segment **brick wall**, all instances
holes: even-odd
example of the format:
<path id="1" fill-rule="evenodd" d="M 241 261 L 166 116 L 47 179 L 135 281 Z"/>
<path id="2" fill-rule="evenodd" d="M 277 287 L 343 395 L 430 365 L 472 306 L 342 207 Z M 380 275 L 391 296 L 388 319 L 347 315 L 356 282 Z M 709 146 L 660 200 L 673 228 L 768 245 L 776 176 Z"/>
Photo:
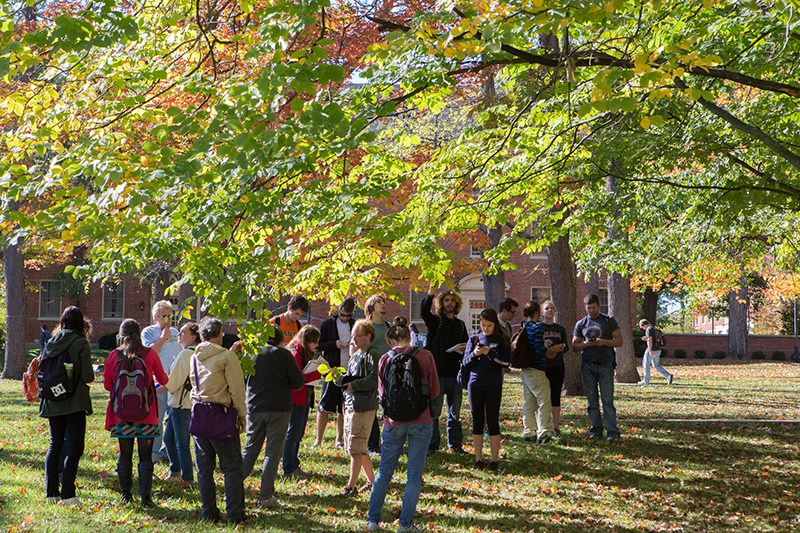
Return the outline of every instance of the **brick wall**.
<path id="1" fill-rule="evenodd" d="M 693 358 L 695 350 L 705 350 L 707 358 L 711 358 L 713 352 L 719 350 L 728 351 L 728 335 L 696 334 L 679 334 L 667 333 L 668 346 L 668 356 L 672 355 L 676 349 L 681 348 L 687 351 L 687 358 Z M 748 357 L 753 351 L 762 350 L 766 355 L 769 360 L 773 351 L 780 350 L 785 351 L 788 361 L 794 350 L 795 340 L 793 336 L 749 335 L 748 340 Z"/>

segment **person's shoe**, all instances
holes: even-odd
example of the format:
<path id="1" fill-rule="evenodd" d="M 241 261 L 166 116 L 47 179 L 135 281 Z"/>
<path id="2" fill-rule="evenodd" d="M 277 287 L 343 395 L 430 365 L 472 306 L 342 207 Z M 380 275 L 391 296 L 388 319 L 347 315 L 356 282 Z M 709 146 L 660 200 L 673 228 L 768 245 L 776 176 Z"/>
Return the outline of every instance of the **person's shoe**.
<path id="1" fill-rule="evenodd" d="M 463 447 L 458 446 L 460 447 L 453 447 L 449 448 L 449 449 L 451 453 L 460 454 L 464 454 L 468 453 L 463 449 Z"/>
<path id="2" fill-rule="evenodd" d="M 667 380 L 667 385 L 670 386 L 672 385 L 674 378 L 674 374 L 670 374 L 668 379 Z"/>
<path id="3" fill-rule="evenodd" d="M 338 496 L 345 497 L 350 497 L 354 496 L 358 493 L 358 489 L 355 487 L 345 486 L 341 491 Z"/>
<path id="4" fill-rule="evenodd" d="M 555 437 L 560 437 L 561 435 L 561 433 L 559 429 L 557 428 L 555 428 L 553 433 Z"/>
<path id="5" fill-rule="evenodd" d="M 311 449 L 315 449 L 319 447 L 319 444 L 317 443 L 313 443 L 310 447 Z"/>
<path id="6" fill-rule="evenodd" d="M 496 461 L 491 461 L 489 464 L 488 469 L 490 472 L 494 472 L 495 473 L 499 471 L 499 463 Z"/>
<path id="7" fill-rule="evenodd" d="M 201 517 L 200 521 L 201 523 L 212 524 L 216 524 L 220 522 L 222 517 L 218 516 L 214 516 L 216 517 Z"/>
<path id="8" fill-rule="evenodd" d="M 282 502 L 280 502 L 273 494 L 269 499 L 263 500 L 259 500 L 256 505 L 257 508 L 266 509 L 271 508 L 275 509 L 276 508 L 283 508 L 284 506 Z"/>
<path id="9" fill-rule="evenodd" d="M 380 457 L 381 454 L 381 450 L 379 449 L 373 449 L 368 452 L 371 457 Z"/>
<path id="10" fill-rule="evenodd" d="M 295 479 L 299 480 L 306 479 L 308 478 L 308 474 L 300 469 L 301 468 L 299 468 L 294 471 L 288 474 L 284 474 L 284 479 Z"/>
<path id="11" fill-rule="evenodd" d="M 121 503 L 125 505 L 125 504 L 129 504 L 133 503 L 133 498 L 131 492 L 122 492 L 121 497 Z"/>
<path id="12" fill-rule="evenodd" d="M 616 436 L 609 436 L 607 437 L 607 441 L 610 443 L 614 443 L 622 441 L 622 437 L 618 435 L 614 435 Z"/>
<path id="13" fill-rule="evenodd" d="M 371 532 L 378 531 L 381 529 L 380 524 L 375 522 L 368 522 L 367 526 L 367 530 Z"/>
<path id="14" fill-rule="evenodd" d="M 177 482 L 181 480 L 182 479 L 181 474 L 181 472 L 170 472 L 169 475 L 164 478 L 164 481 L 173 482 Z"/>
<path id="15" fill-rule="evenodd" d="M 529 442 L 530 441 L 534 441 L 537 439 L 536 436 L 530 435 L 526 436 L 523 436 L 523 441 Z"/>
<path id="16" fill-rule="evenodd" d="M 649 383 L 645 381 L 640 381 L 636 384 L 641 387 L 650 385 L 649 384 Z"/>
<path id="17" fill-rule="evenodd" d="M 593 434 L 589 433 L 588 438 L 589 440 L 600 439 L 602 436 L 603 435 Z"/>
<path id="18" fill-rule="evenodd" d="M 398 533 L 411 533 L 424 531 L 418 526 L 413 524 L 412 525 L 407 527 L 405 526 L 399 525 L 398 529 L 397 530 Z"/>
<path id="19" fill-rule="evenodd" d="M 485 464 L 482 460 L 476 460 L 473 466 L 473 468 L 477 470 L 481 470 L 484 468 Z"/>
<path id="20" fill-rule="evenodd" d="M 338 442 L 334 445 L 339 448 L 344 448 L 344 443 L 342 442 Z"/>
<path id="21" fill-rule="evenodd" d="M 358 489 L 358 493 L 371 492 L 373 485 L 372 483 L 368 482 Z"/>
<path id="22" fill-rule="evenodd" d="M 437 451 L 437 449 L 432 448 L 428 448 L 427 452 L 427 456 L 429 456 L 434 455 Z"/>
<path id="23" fill-rule="evenodd" d="M 553 434 L 549 433 L 544 433 L 541 437 L 537 438 L 537 443 L 540 444 L 544 444 L 551 443 L 553 440 Z"/>
<path id="24" fill-rule="evenodd" d="M 65 506 L 81 506 L 83 505 L 81 501 L 76 497 L 71 497 L 73 498 L 62 499 L 60 503 Z"/>

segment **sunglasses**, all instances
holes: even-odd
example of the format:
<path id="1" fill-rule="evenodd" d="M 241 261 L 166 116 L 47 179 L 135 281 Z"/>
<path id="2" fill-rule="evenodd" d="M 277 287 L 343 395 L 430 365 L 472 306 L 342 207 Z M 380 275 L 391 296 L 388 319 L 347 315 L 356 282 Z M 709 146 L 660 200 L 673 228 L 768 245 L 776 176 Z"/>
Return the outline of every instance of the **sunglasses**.
<path id="1" fill-rule="evenodd" d="M 350 318 L 354 315 L 350 314 L 340 313 L 339 316 L 343 318 Z"/>

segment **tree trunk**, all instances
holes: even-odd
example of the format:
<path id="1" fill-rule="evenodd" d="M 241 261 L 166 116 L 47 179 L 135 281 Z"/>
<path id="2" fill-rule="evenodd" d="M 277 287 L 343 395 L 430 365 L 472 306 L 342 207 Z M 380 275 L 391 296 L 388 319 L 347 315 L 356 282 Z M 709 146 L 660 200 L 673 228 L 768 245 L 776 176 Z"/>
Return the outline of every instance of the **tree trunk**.
<path id="1" fill-rule="evenodd" d="M 6 321 L 5 361 L 1 378 L 20 380 L 27 369 L 27 361 L 25 345 L 25 313 L 26 305 L 24 259 L 19 249 L 20 241 L 15 244 L 8 243 L 4 251 L 4 274 L 6 293 Z M 19 206 L 11 205 L 10 209 L 15 209 Z"/>
<path id="2" fill-rule="evenodd" d="M 545 248 L 547 252 L 551 287 L 551 297 L 558 311 L 554 320 L 566 328 L 568 339 L 571 339 L 577 317 L 575 306 L 576 298 L 576 268 L 572 256 L 568 235 L 563 235 L 558 239 Z M 581 360 L 574 352 L 570 351 L 564 355 L 565 369 L 564 389 L 568 396 L 582 396 L 584 392 L 581 376 Z"/>
<path id="3" fill-rule="evenodd" d="M 647 319 L 651 324 L 655 325 L 657 320 L 658 294 L 653 289 L 648 287 L 642 295 L 642 318 Z"/>
<path id="4" fill-rule="evenodd" d="M 160 267 L 156 272 L 156 274 L 153 286 L 153 303 L 166 299 L 166 290 L 170 283 L 170 272 Z"/>
<path id="5" fill-rule="evenodd" d="M 488 274 L 485 270 L 483 274 L 483 281 L 486 307 L 493 309 L 498 310 L 500 301 L 505 297 L 505 271 L 499 270 L 494 274 Z M 497 226 L 493 228 L 487 228 L 487 233 L 493 248 L 498 245 L 502 236 L 502 226 Z"/>
<path id="6" fill-rule="evenodd" d="M 609 314 L 615 318 L 622 334 L 623 340 L 623 346 L 616 348 L 616 359 L 617 363 L 616 376 L 616 381 L 623 383 L 636 383 L 640 380 L 637 368 L 637 360 L 634 354 L 633 343 L 630 290 L 630 279 L 617 273 L 613 273 L 608 277 L 609 293 Z"/>
<path id="7" fill-rule="evenodd" d="M 743 276 L 740 280 L 740 287 L 730 292 L 728 296 L 729 319 L 728 340 L 728 359 L 740 360 L 748 358 L 747 344 L 748 334 L 747 314 L 748 310 L 747 284 L 746 280 Z"/>
<path id="8" fill-rule="evenodd" d="M 178 324 L 181 326 L 188 322 L 197 320 L 198 314 L 197 316 L 198 310 L 196 308 L 196 296 L 194 290 L 193 285 L 189 283 L 183 283 L 178 290 L 178 311 L 180 319 Z M 190 318 L 183 317 L 184 310 L 188 307 L 192 307 Z"/>

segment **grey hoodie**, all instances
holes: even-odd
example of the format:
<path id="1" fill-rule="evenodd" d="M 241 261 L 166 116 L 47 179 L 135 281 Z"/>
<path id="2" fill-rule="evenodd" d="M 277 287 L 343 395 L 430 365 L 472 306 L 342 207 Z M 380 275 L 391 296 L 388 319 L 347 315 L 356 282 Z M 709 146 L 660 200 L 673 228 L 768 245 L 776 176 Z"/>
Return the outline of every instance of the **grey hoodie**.
<path id="1" fill-rule="evenodd" d="M 231 406 L 231 403 L 237 411 L 239 417 L 247 417 L 247 406 L 245 396 L 245 384 L 243 372 L 237 355 L 219 345 L 203 341 L 195 350 L 189 370 L 189 374 L 193 389 L 191 395 L 193 404 L 199 401 Z M 194 363 L 196 359 L 199 381 L 199 387 L 195 377 Z"/>
<path id="2" fill-rule="evenodd" d="M 74 365 L 75 372 L 79 372 L 79 377 L 77 381 L 74 394 L 68 399 L 62 401 L 40 400 L 39 411 L 39 416 L 47 418 L 66 415 L 83 411 L 88 415 L 93 413 L 88 383 L 94 382 L 94 374 L 92 366 L 91 351 L 89 342 L 72 330 L 62 330 L 55 334 L 46 344 L 43 350 L 43 357 L 58 357 L 64 350 L 68 350 L 70 360 Z"/>

